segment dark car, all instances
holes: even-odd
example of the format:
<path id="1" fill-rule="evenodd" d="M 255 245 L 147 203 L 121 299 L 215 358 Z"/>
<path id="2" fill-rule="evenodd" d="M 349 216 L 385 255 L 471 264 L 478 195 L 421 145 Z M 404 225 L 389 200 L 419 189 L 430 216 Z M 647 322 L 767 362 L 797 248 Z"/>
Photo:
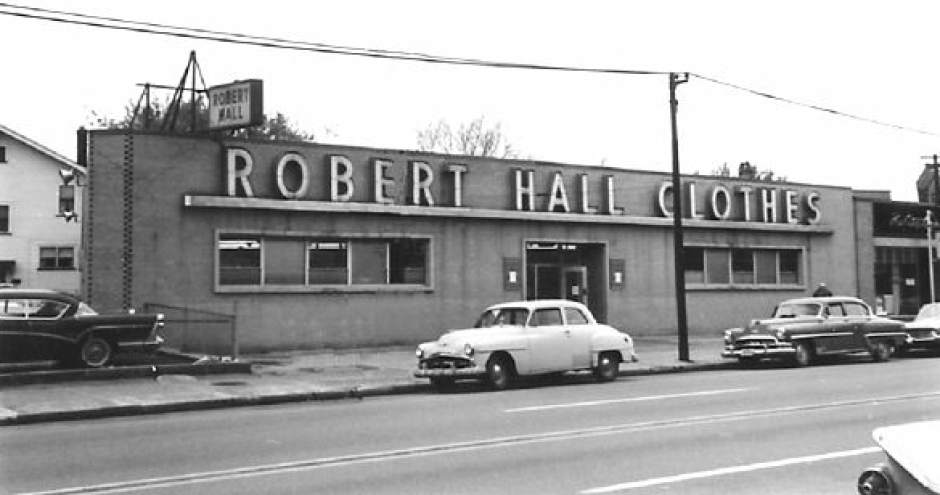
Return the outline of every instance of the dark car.
<path id="1" fill-rule="evenodd" d="M 888 360 L 895 350 L 907 343 L 909 336 L 905 331 L 903 323 L 876 316 L 864 301 L 852 297 L 811 297 L 784 301 L 776 307 L 770 319 L 754 320 L 745 328 L 727 329 L 724 335 L 725 345 L 722 357 L 735 358 L 744 364 L 767 358 L 785 359 L 798 366 L 810 365 L 817 356 L 861 352 L 869 352 L 875 361 Z"/>
<path id="2" fill-rule="evenodd" d="M 46 360 L 55 360 L 61 363 L 98 367 L 106 366 L 117 353 L 126 351 L 149 352 L 156 350 L 164 341 L 158 332 L 164 325 L 164 317 L 160 314 L 99 314 L 75 296 L 48 290 L 0 289 L 0 362 L 24 362 Z"/>

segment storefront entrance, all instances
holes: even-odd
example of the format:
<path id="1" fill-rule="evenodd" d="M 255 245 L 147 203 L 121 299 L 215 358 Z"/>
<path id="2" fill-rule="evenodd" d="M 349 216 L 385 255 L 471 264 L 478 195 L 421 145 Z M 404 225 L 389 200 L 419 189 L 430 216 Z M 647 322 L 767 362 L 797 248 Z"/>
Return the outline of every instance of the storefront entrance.
<path id="1" fill-rule="evenodd" d="M 604 267 L 604 246 L 600 244 L 584 244 L 541 242 L 527 242 L 526 247 L 526 299 L 566 299 L 583 303 L 591 310 L 599 321 L 606 319 L 606 287 L 603 283 L 606 278 Z"/>

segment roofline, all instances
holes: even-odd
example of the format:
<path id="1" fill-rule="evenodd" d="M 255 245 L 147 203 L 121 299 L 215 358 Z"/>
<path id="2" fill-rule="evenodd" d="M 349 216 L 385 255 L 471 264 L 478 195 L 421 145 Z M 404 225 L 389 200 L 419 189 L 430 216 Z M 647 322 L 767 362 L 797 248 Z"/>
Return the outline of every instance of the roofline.
<path id="1" fill-rule="evenodd" d="M 83 167 L 43 145 L 17 132 L 0 123 L 0 133 L 5 134 L 18 141 L 30 147 L 52 159 L 86 176 L 88 171 Z"/>

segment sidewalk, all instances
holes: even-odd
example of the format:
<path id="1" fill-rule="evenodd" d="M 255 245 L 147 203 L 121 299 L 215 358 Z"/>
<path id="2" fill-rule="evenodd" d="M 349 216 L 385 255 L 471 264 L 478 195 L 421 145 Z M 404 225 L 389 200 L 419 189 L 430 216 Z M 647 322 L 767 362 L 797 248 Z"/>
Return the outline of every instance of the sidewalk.
<path id="1" fill-rule="evenodd" d="M 394 347 L 327 351 L 304 351 L 243 355 L 238 363 L 148 366 L 107 370 L 107 379 L 90 379 L 90 373 L 43 384 L 9 377 L 0 384 L 0 425 L 8 425 L 52 421 L 279 403 L 298 401 L 321 400 L 408 393 L 433 393 L 427 380 L 414 378 L 412 374 L 416 363 L 414 348 Z M 728 368 L 738 365 L 720 357 L 722 342 L 720 338 L 691 338 L 690 343 L 690 362 L 679 361 L 675 338 L 637 337 L 635 341 L 639 362 L 621 364 L 621 376 Z"/>

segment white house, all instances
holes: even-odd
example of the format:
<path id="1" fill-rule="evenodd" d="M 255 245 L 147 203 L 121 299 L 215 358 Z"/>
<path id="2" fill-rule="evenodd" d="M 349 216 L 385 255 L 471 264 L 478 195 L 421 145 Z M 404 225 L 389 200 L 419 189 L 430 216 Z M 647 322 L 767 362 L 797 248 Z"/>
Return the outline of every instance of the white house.
<path id="1" fill-rule="evenodd" d="M 81 192 L 87 173 L 85 168 L 42 145 L 0 124 L 0 286 L 55 289 L 77 294 L 80 290 L 81 229 L 80 222 L 84 220 L 77 214 L 81 209 Z"/>

